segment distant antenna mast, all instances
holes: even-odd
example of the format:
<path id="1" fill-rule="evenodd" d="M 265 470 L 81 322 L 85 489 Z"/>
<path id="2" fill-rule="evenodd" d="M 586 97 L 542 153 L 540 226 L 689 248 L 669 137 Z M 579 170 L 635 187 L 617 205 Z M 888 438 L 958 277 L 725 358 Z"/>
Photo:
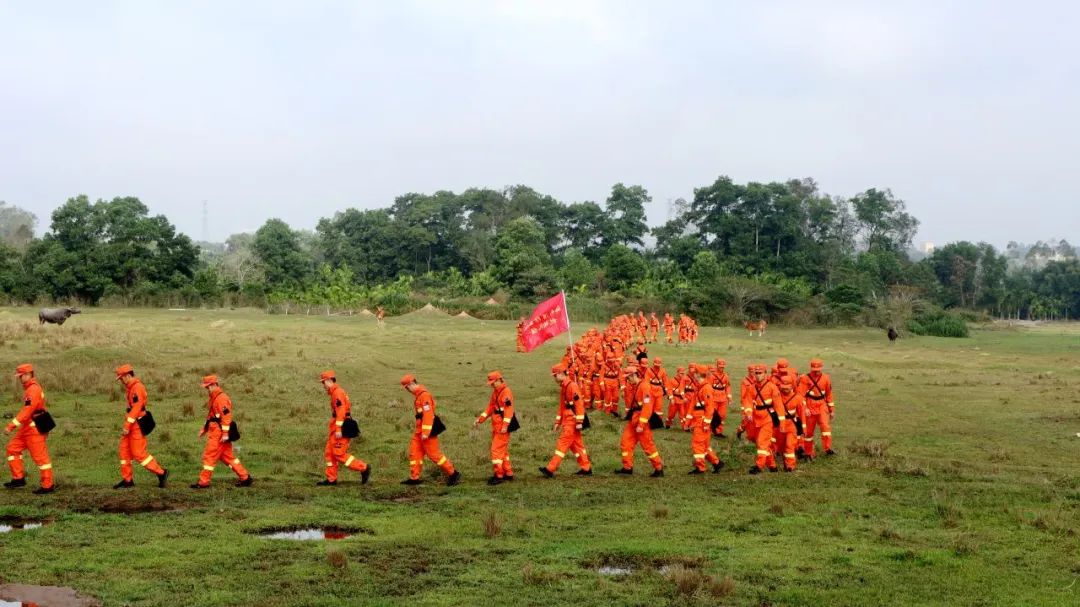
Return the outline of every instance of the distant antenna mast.
<path id="1" fill-rule="evenodd" d="M 207 201 L 203 199 L 202 204 L 202 233 L 201 238 L 203 242 L 209 242 L 208 231 L 208 208 Z"/>

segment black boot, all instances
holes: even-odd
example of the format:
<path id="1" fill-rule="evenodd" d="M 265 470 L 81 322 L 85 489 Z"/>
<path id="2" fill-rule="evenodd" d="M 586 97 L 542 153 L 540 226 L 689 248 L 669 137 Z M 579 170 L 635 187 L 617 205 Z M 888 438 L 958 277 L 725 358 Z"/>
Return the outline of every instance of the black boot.
<path id="1" fill-rule="evenodd" d="M 236 487 L 248 487 L 252 486 L 253 482 L 253 477 L 249 476 L 243 479 L 237 481 L 235 484 Z"/>
<path id="2" fill-rule="evenodd" d="M 633 473 L 633 468 L 622 468 L 617 470 L 613 473 L 620 475 L 632 475 Z"/>
<path id="3" fill-rule="evenodd" d="M 770 466 L 769 469 L 770 472 L 774 473 L 778 472 L 778 467 L 774 466 Z"/>
<path id="4" fill-rule="evenodd" d="M 337 485 L 337 481 L 331 481 L 327 479 L 324 479 L 316 483 L 317 486 L 333 486 Z"/>
<path id="5" fill-rule="evenodd" d="M 663 469 L 655 469 L 650 475 L 651 478 L 659 478 L 664 476 L 664 472 Z"/>
<path id="6" fill-rule="evenodd" d="M 588 470 L 580 469 L 575 473 L 575 475 L 580 476 L 592 476 L 593 473 L 591 469 Z"/>
<path id="7" fill-rule="evenodd" d="M 700 470 L 695 467 L 690 470 L 687 474 L 690 475 L 699 475 L 704 474 L 704 471 Z"/>
<path id="8" fill-rule="evenodd" d="M 721 461 L 712 465 L 712 471 L 714 474 L 719 472 L 723 469 L 725 465 L 722 461 Z"/>
<path id="9" fill-rule="evenodd" d="M 32 493 L 36 495 L 41 495 L 53 493 L 56 487 L 40 487 L 32 492 Z"/>
<path id="10" fill-rule="evenodd" d="M 489 486 L 493 486 L 501 484 L 504 480 L 502 478 L 495 476 L 493 476 L 488 479 L 487 483 Z"/>
<path id="11" fill-rule="evenodd" d="M 825 455 L 830 457 L 836 455 L 836 453 L 834 450 L 830 449 L 826 451 Z"/>
<path id="12" fill-rule="evenodd" d="M 158 475 L 158 488 L 165 488 L 166 486 L 169 475 L 168 469 L 163 469 L 162 473 Z"/>
<path id="13" fill-rule="evenodd" d="M 748 472 L 751 475 L 756 475 L 762 473 L 763 471 L 760 467 L 756 466 L 753 466 L 755 467 L 750 468 Z"/>
<path id="14" fill-rule="evenodd" d="M 366 468 L 361 472 L 361 484 L 367 484 L 369 480 L 372 469 L 372 467 L 369 463 Z"/>
<path id="15" fill-rule="evenodd" d="M 410 478 L 401 482 L 402 485 L 413 486 L 422 484 L 422 479 L 414 479 Z"/>
<path id="16" fill-rule="evenodd" d="M 207 489 L 211 486 L 209 484 L 205 485 L 203 485 L 199 483 L 196 483 L 191 485 L 190 484 L 190 488 L 195 489 Z"/>
<path id="17" fill-rule="evenodd" d="M 459 484 L 461 476 L 461 472 L 455 469 L 454 473 L 449 476 L 446 482 L 446 486 L 453 486 Z"/>
<path id="18" fill-rule="evenodd" d="M 113 489 L 131 488 L 135 486 L 133 480 L 123 480 L 113 485 Z"/>
<path id="19" fill-rule="evenodd" d="M 503 477 L 503 480 L 507 482 L 510 482 L 514 480 L 514 476 L 512 475 L 507 475 Z"/>
<path id="20" fill-rule="evenodd" d="M 540 466 L 539 471 L 545 478 L 553 478 L 555 474 L 545 467 L 541 467 Z"/>
<path id="21" fill-rule="evenodd" d="M 10 489 L 24 487 L 26 486 L 26 482 L 25 478 L 21 478 L 17 479 L 13 479 L 10 481 L 3 484 L 4 487 Z"/>

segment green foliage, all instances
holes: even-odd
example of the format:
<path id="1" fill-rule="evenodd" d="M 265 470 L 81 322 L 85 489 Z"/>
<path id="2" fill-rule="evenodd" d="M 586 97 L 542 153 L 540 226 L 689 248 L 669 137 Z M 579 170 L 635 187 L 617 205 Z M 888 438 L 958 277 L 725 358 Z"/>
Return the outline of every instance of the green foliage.
<path id="1" fill-rule="evenodd" d="M 616 244 L 609 247 L 604 256 L 603 264 L 605 279 L 609 287 L 616 290 L 624 290 L 645 277 L 647 272 L 647 266 L 641 254 L 625 245 L 621 244 Z"/>
<path id="2" fill-rule="evenodd" d="M 970 336 L 968 326 L 963 316 L 955 312 L 946 311 L 934 306 L 927 306 L 915 316 L 906 322 L 906 327 L 909 332 L 916 335 L 921 335 L 942 337 L 965 338 Z"/>
<path id="3" fill-rule="evenodd" d="M 312 260 L 310 254 L 302 249 L 299 234 L 280 219 L 270 219 L 256 231 L 252 247 L 260 262 L 265 275 L 267 284 L 275 288 L 301 289 L 312 275 Z"/>

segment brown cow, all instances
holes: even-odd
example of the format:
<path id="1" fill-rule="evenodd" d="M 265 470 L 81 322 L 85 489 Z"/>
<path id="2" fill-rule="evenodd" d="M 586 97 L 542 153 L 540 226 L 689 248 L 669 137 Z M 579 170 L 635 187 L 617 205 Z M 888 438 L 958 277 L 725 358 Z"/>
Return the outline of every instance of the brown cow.
<path id="1" fill-rule="evenodd" d="M 767 326 L 767 322 L 763 319 L 758 320 L 757 322 L 747 321 L 744 324 L 745 328 L 749 331 L 751 336 L 753 335 L 755 331 L 758 332 L 759 337 L 763 335 Z"/>

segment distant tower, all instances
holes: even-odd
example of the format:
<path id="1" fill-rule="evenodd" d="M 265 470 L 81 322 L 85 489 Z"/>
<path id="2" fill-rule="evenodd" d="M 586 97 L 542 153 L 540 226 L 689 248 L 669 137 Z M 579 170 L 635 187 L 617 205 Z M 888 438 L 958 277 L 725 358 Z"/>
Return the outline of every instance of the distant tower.
<path id="1" fill-rule="evenodd" d="M 202 231 L 201 238 L 203 242 L 209 242 L 208 231 L 208 208 L 207 201 L 203 199 L 202 204 Z"/>

